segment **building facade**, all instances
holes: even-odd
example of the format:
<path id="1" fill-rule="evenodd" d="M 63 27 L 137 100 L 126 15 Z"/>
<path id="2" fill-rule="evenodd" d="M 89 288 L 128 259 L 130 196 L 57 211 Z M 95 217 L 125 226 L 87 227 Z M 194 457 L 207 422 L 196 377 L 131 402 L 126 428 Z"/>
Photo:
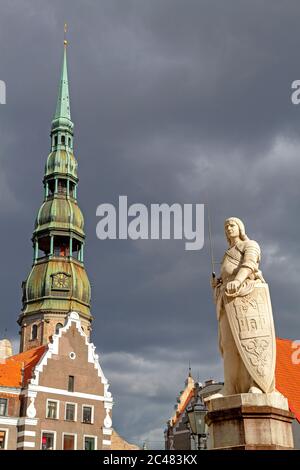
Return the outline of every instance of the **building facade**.
<path id="1" fill-rule="evenodd" d="M 216 382 L 212 379 L 208 380 L 203 384 L 194 381 L 190 370 L 188 376 L 185 382 L 185 387 L 178 396 L 174 414 L 167 423 L 167 427 L 164 432 L 165 444 L 165 450 L 197 450 L 199 443 L 197 437 L 192 434 L 189 424 L 187 410 L 190 405 L 194 405 L 199 397 L 203 400 L 210 395 L 219 392 L 223 385 L 223 382 Z M 208 430 L 206 427 L 206 436 L 202 447 L 209 449 L 210 447 L 210 443 Z"/>
<path id="2" fill-rule="evenodd" d="M 91 450 L 111 448 L 112 425 L 111 413 L 113 402 L 108 382 L 103 373 L 94 346 L 90 341 L 92 315 L 90 311 L 91 288 L 84 264 L 84 220 L 77 201 L 77 187 L 78 183 L 77 164 L 73 151 L 74 145 L 74 125 L 71 119 L 67 62 L 67 41 L 64 41 L 64 52 L 57 104 L 51 127 L 51 150 L 46 162 L 43 182 L 44 190 L 44 199 L 36 217 L 33 235 L 33 263 L 27 278 L 23 283 L 22 311 L 18 319 L 20 330 L 20 353 L 13 357 L 9 340 L 0 341 L 0 449 L 37 450 Z"/>
<path id="3" fill-rule="evenodd" d="M 51 343 L 33 348 L 14 356 L 8 357 L 0 367 L 0 449 L 37 450 L 86 450 L 109 449 L 111 445 L 112 425 L 111 415 L 112 397 L 108 390 L 109 385 L 101 369 L 95 347 L 84 333 L 78 313 L 72 311 L 68 316 L 65 324 L 52 338 Z"/>

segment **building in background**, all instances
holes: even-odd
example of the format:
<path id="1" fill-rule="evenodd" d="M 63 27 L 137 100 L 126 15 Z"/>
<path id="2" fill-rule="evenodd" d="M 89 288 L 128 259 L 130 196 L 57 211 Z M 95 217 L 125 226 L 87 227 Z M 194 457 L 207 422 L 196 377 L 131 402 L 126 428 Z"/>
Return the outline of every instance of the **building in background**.
<path id="1" fill-rule="evenodd" d="M 90 341 L 92 315 L 90 311 L 91 288 L 84 264 L 84 219 L 77 202 L 77 187 L 78 183 L 77 164 L 73 151 L 74 126 L 71 119 L 67 67 L 67 41 L 64 41 L 64 53 L 57 105 L 51 128 L 51 150 L 46 163 L 43 182 L 44 188 L 44 200 L 37 214 L 32 240 L 34 253 L 32 267 L 23 286 L 22 311 L 18 320 L 20 328 L 20 353 L 13 357 L 10 342 L 4 339 L 0 344 L 0 449 L 39 449 L 90 450 L 111 448 L 112 423 L 111 414 L 113 402 L 108 382 L 103 373 L 94 346 Z"/>
<path id="2" fill-rule="evenodd" d="M 217 393 L 222 388 L 223 383 L 209 380 L 203 384 L 195 382 L 190 371 L 188 377 L 185 383 L 185 389 L 180 392 L 175 409 L 175 413 L 167 423 L 167 427 L 164 433 L 165 437 L 165 449 L 174 450 L 189 450 L 198 448 L 198 438 L 191 433 L 187 410 L 196 403 L 199 397 L 202 401 L 209 396 Z M 276 386 L 277 390 L 288 399 L 290 411 L 294 412 L 295 418 L 293 422 L 294 449 L 300 449 L 300 355 L 299 344 L 291 340 L 276 338 L 276 368 L 275 372 Z M 210 438 L 208 429 L 206 426 L 205 435 L 205 441 L 203 448 L 210 449 Z"/>
<path id="3" fill-rule="evenodd" d="M 180 393 L 177 399 L 177 403 L 175 406 L 175 413 L 167 423 L 167 427 L 164 433 L 165 437 L 165 449 L 172 450 L 194 450 L 198 449 L 198 438 L 192 434 L 189 424 L 187 412 L 188 407 L 195 405 L 199 396 L 202 400 L 208 396 L 218 392 L 223 387 L 223 382 L 216 382 L 212 379 L 205 381 L 204 385 L 194 381 L 190 369 L 188 376 L 185 382 L 185 388 Z M 206 438 L 205 447 L 209 448 L 209 438 L 208 431 L 206 428 Z"/>

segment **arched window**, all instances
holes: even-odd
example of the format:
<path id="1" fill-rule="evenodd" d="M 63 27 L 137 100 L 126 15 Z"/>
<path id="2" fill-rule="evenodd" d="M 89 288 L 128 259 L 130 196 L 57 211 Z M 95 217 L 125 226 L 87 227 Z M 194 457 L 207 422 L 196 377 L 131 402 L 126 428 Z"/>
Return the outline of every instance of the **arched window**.
<path id="1" fill-rule="evenodd" d="M 31 334 L 31 340 L 35 340 L 37 337 L 38 325 L 34 324 L 32 327 Z"/>
<path id="2" fill-rule="evenodd" d="M 63 134 L 61 137 L 61 144 L 64 145 L 65 145 L 65 137 Z"/>
<path id="3" fill-rule="evenodd" d="M 58 138 L 59 137 L 55 136 L 54 141 L 54 146 L 57 146 L 58 144 Z"/>
<path id="4" fill-rule="evenodd" d="M 62 323 L 57 323 L 56 326 L 55 330 L 55 334 L 58 334 L 59 333 L 59 329 L 63 327 Z"/>
<path id="5" fill-rule="evenodd" d="M 69 138 L 68 141 L 69 143 L 68 144 L 71 149 L 71 138 Z"/>

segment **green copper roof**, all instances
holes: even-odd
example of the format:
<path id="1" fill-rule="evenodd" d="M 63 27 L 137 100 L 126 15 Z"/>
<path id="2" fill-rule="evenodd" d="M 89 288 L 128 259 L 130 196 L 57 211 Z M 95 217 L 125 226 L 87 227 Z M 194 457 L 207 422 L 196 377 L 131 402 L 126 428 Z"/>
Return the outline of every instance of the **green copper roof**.
<path id="1" fill-rule="evenodd" d="M 23 315 L 38 313 L 44 311 L 63 311 L 68 312 L 72 310 L 76 310 L 89 318 L 91 317 L 90 309 L 91 293 L 91 287 L 84 267 L 75 261 L 67 261 L 57 258 L 42 261 L 34 265 L 26 281 L 24 296 L 25 303 L 23 311 Z M 58 273 L 65 273 L 69 278 L 68 288 L 63 290 L 54 288 L 52 277 Z"/>
<path id="2" fill-rule="evenodd" d="M 62 117 L 71 120 L 70 108 L 69 89 L 68 81 L 67 64 L 66 46 L 64 46 L 64 51 L 63 62 L 60 81 L 59 91 L 57 103 L 56 110 L 54 117 L 56 119 Z"/>
<path id="3" fill-rule="evenodd" d="M 64 48 L 63 62 L 62 66 L 58 97 L 57 102 L 55 114 L 52 123 L 52 129 L 55 129 L 59 127 L 66 127 L 73 128 L 73 124 L 71 120 L 70 106 L 69 89 L 68 77 L 67 66 L 67 47 L 65 43 Z"/>
<path id="4" fill-rule="evenodd" d="M 62 176 L 68 176 L 73 177 L 74 180 L 78 180 L 77 170 L 78 164 L 73 153 L 73 152 L 65 150 L 57 150 L 50 153 L 47 160 L 45 167 L 45 177 L 49 177 L 54 174 L 58 174 Z"/>
<path id="5" fill-rule="evenodd" d="M 84 224 L 84 219 L 81 211 L 77 203 L 70 199 L 67 200 L 59 198 L 51 198 L 43 203 L 38 213 L 35 223 L 35 229 L 34 234 L 48 230 L 53 230 L 74 231 L 80 236 L 84 238 L 84 234 L 83 230 Z"/>

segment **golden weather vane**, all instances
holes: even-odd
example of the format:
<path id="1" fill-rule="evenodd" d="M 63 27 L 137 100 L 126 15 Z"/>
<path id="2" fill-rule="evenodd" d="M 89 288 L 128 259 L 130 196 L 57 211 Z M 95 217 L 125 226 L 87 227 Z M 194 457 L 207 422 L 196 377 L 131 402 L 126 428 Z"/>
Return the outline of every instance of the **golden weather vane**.
<path id="1" fill-rule="evenodd" d="M 64 26 L 64 45 L 67 46 L 68 42 L 66 38 L 67 28 L 67 23 L 65 23 Z"/>

